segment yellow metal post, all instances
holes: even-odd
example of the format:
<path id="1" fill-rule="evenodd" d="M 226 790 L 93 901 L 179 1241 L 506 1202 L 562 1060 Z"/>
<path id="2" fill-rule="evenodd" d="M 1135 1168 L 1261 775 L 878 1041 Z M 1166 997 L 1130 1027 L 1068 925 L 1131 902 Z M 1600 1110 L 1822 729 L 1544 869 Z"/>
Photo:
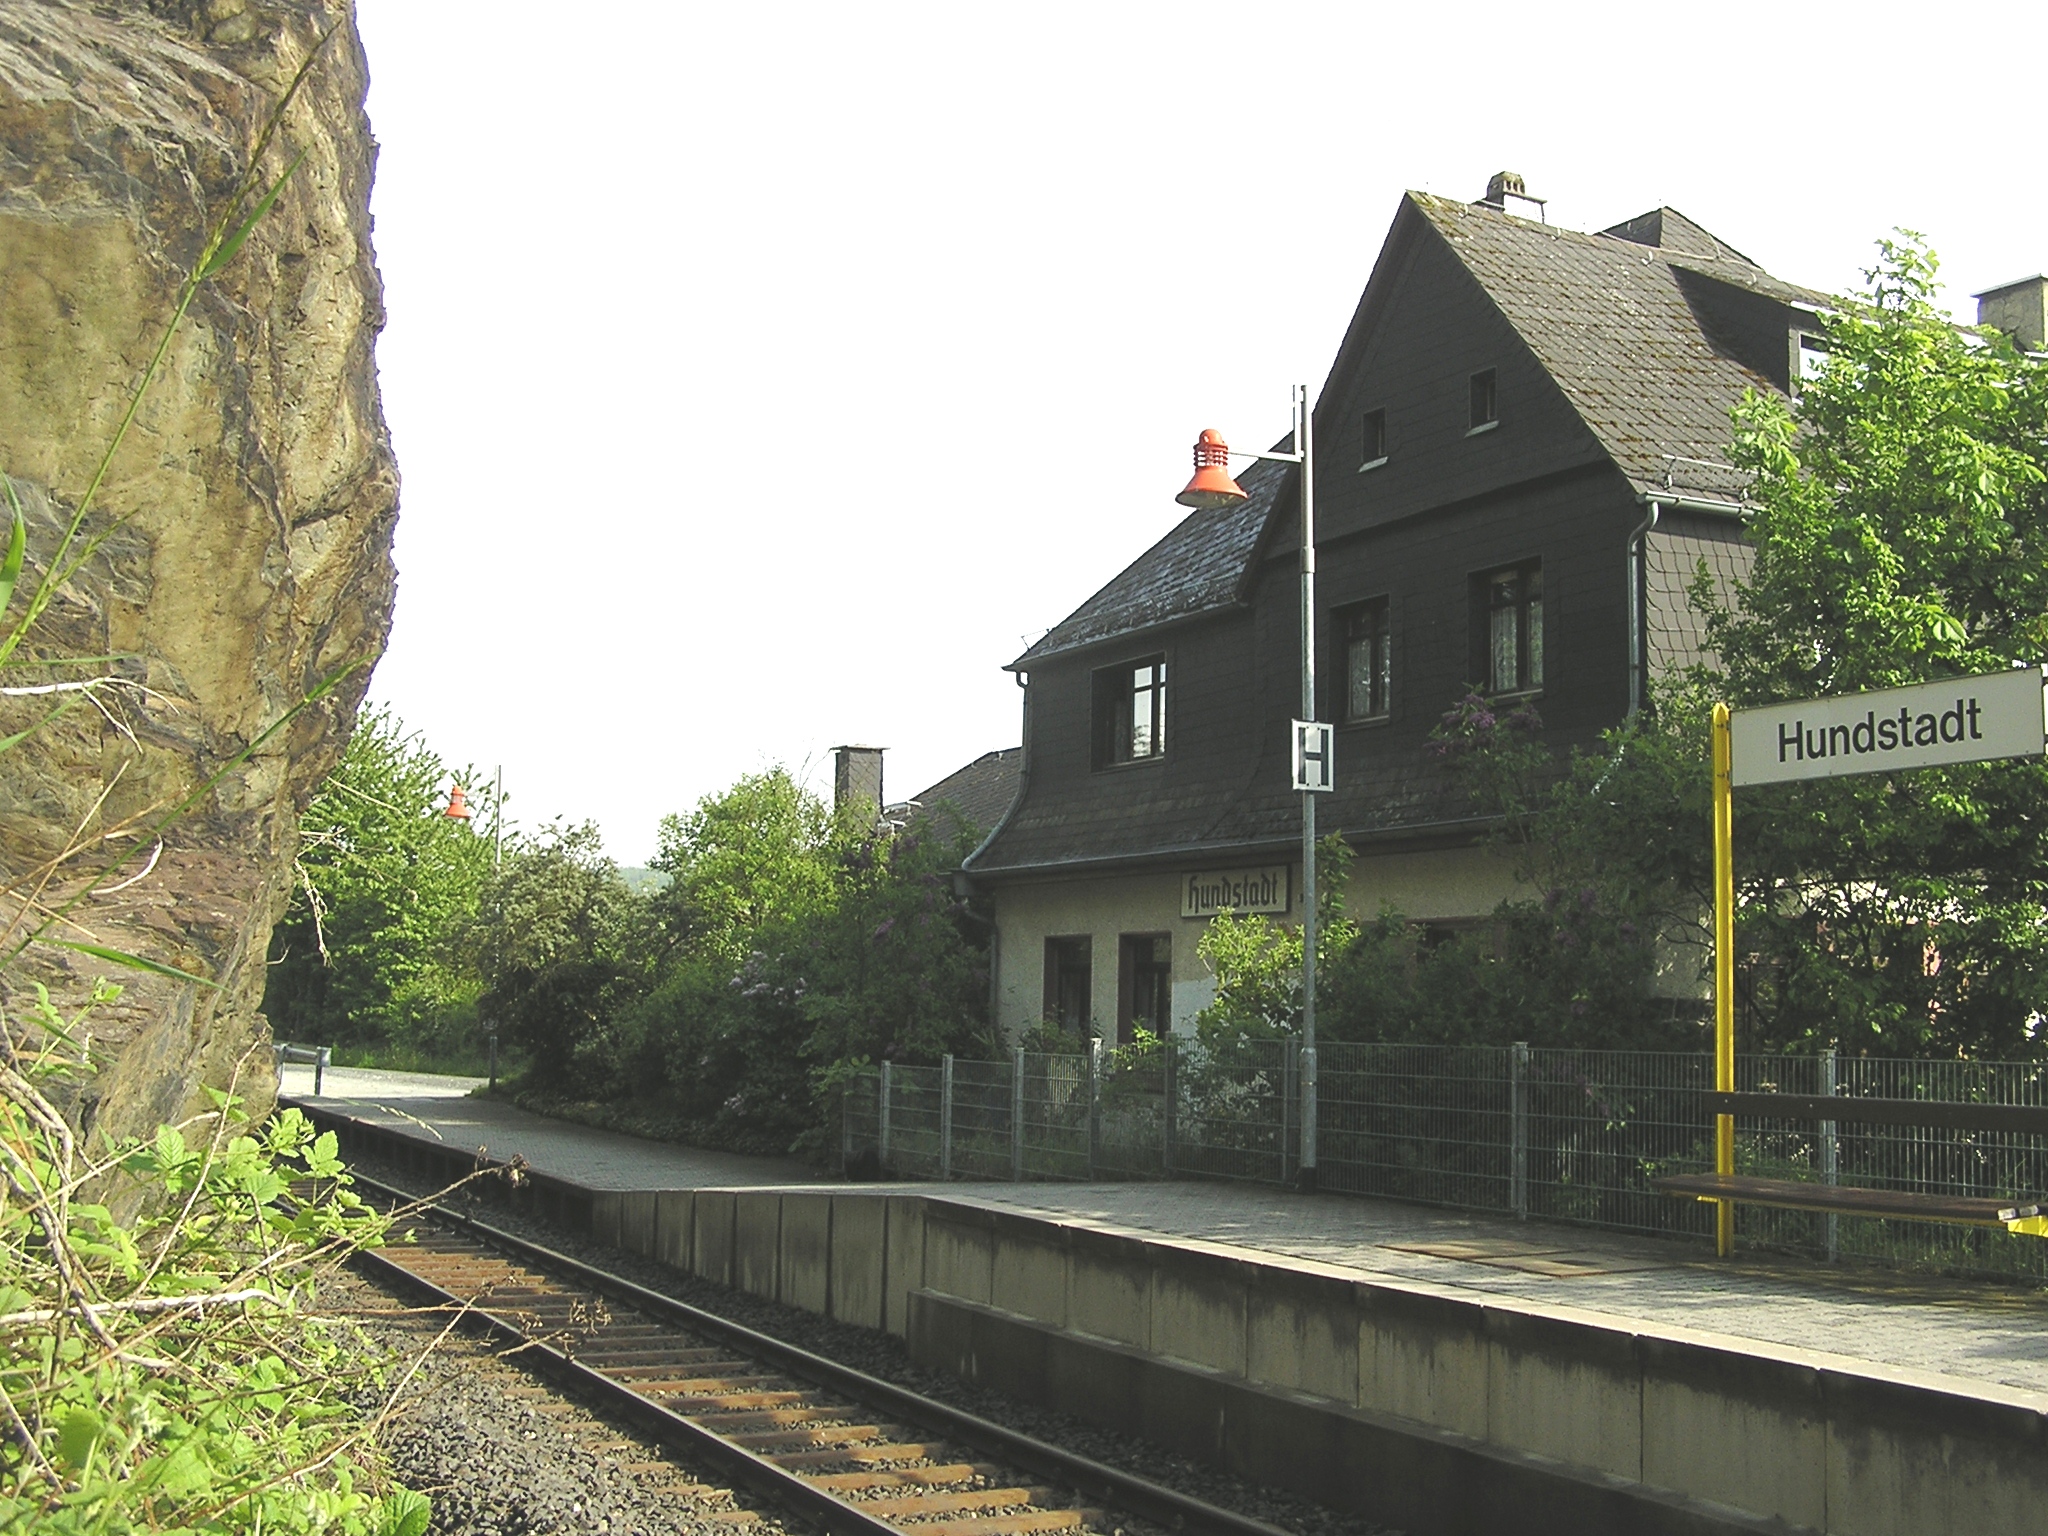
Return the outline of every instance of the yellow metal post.
<path id="1" fill-rule="evenodd" d="M 1717 702 L 1712 712 L 1712 801 L 1715 908 L 1715 1083 L 1718 1092 L 1729 1093 L 1735 1090 L 1734 1013 L 1734 887 L 1732 845 L 1732 744 L 1729 706 Z M 1724 1114 L 1715 1118 L 1715 1170 L 1721 1176 L 1735 1173 L 1733 1116 Z M 1734 1202 L 1716 1201 L 1717 1253 L 1724 1258 L 1732 1253 L 1734 1242 Z"/>

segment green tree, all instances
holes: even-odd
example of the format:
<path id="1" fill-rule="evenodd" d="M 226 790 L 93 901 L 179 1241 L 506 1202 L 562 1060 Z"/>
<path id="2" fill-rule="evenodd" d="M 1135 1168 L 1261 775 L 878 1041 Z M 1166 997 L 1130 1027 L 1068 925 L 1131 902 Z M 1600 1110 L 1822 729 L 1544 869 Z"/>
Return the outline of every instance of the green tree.
<path id="1" fill-rule="evenodd" d="M 442 814 L 449 785 L 481 783 L 473 768 L 452 769 L 386 708 L 366 709 L 341 759 L 304 814 L 293 901 L 273 934 L 264 1007 L 277 1037 L 325 1043 L 391 1042 L 435 1054 L 465 1045 L 481 981 L 469 956 L 449 940 L 474 915 L 492 867 L 491 841 Z M 488 788 L 478 788 L 470 806 L 485 823 L 496 813 Z"/>
<path id="2" fill-rule="evenodd" d="M 834 898 L 835 845 L 840 835 L 831 809 L 780 766 L 742 778 L 726 791 L 703 797 L 689 815 L 663 818 L 653 868 L 670 876 L 670 883 L 656 900 L 671 939 L 696 955 L 736 963 L 745 960 L 762 930 L 827 906 Z"/>
<path id="3" fill-rule="evenodd" d="M 512 1045 L 530 1057 L 530 1081 L 561 1094 L 607 1096 L 631 1080 L 632 1053 L 618 1019 L 646 987 L 649 971 L 647 901 L 627 888 L 592 822 L 569 826 L 550 823 L 537 837 L 516 839 L 468 918 L 452 933 L 453 947 L 473 957 L 485 981 L 479 1008 Z"/>
<path id="4" fill-rule="evenodd" d="M 1842 305 L 1828 323 L 1829 365 L 1794 404 L 1754 395 L 1739 410 L 1735 459 L 1753 472 L 1755 572 L 1732 605 L 1700 592 L 1732 702 L 1753 704 L 1919 682 L 2039 663 L 2048 651 L 2048 370 L 2000 336 L 1959 331 L 1933 305 L 1936 259 L 1915 236 L 1884 244 L 1867 293 Z M 1744 1034 L 1756 1045 L 1820 1045 L 1880 1053 L 2039 1054 L 2040 1004 L 2048 969 L 2048 765 L 2033 759 L 1769 787 L 1741 794 L 1736 807 Z"/>

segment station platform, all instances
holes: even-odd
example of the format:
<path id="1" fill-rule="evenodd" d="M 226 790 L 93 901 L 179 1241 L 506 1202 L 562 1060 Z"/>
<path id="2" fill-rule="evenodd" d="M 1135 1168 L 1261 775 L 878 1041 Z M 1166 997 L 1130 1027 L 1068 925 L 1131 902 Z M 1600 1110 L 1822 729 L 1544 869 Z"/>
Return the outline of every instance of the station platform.
<path id="1" fill-rule="evenodd" d="M 591 1190 L 594 1232 L 697 1273 L 906 1336 L 916 1356 L 1021 1396 L 1158 1424 L 1154 1438 L 1229 1446 L 1244 1468 L 1414 1530 L 1474 1530 L 1540 1496 L 1569 1530 L 1807 1530 L 1852 1533 L 2040 1531 L 2048 1503 L 2048 1295 L 1963 1282 L 1848 1271 L 1741 1254 L 1731 1261 L 1673 1243 L 1369 1199 L 1214 1182 L 1083 1184 L 845 1184 L 791 1162 L 700 1151 L 555 1122 L 467 1092 L 471 1083 L 330 1070 L 322 1098 L 310 1099 L 310 1069 L 287 1069 L 285 1095 L 310 1109 L 426 1147 L 524 1160 L 538 1176 Z M 1329 1405 L 1310 1438 L 1372 1430 L 1394 1448 L 1348 1456 L 1392 1468 L 1373 1486 L 1329 1485 L 1326 1465 L 1279 1476 L 1273 1425 L 1309 1401 Z M 1468 1520 L 1388 1491 L 1427 1467 L 1497 1501 Z"/>

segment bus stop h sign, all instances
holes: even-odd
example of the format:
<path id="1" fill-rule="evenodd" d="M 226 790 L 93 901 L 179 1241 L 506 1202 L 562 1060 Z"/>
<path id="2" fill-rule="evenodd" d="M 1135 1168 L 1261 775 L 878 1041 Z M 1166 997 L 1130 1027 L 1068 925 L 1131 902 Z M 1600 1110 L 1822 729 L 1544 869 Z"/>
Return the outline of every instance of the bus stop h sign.
<path id="1" fill-rule="evenodd" d="M 1732 782 L 1737 787 L 2043 754 L 2048 738 L 2048 704 L 2044 704 L 2044 668 L 2032 666 L 1998 673 L 1731 712 Z"/>

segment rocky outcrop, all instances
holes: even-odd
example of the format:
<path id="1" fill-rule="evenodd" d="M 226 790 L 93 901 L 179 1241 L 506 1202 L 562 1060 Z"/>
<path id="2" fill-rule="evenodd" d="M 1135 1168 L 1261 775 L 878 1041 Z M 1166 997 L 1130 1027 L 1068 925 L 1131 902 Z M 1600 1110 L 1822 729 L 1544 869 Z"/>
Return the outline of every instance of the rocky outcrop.
<path id="1" fill-rule="evenodd" d="M 390 624 L 397 478 L 378 398 L 372 344 L 383 317 L 367 216 L 374 148 L 362 106 L 368 75 L 347 0 L 164 0 L 115 6 L 12 0 L 0 9 L 0 461 L 29 513 L 30 557 L 8 628 L 82 501 L 211 228 L 229 202 L 282 95 L 310 51 L 320 52 L 256 170 L 266 185 L 303 151 L 304 160 L 234 262 L 200 289 L 111 467 L 85 530 L 102 541 L 0 676 L 13 690 L 98 673 L 120 678 L 87 698 L 57 694 L 0 696 L 0 736 L 13 734 L 69 698 L 75 707 L 0 756 L 0 923 L 11 924 L 8 948 L 98 877 L 49 933 L 135 953 L 206 978 L 210 985 L 120 970 L 79 952 L 36 943 L 0 972 L 10 1024 L 26 1019 L 36 980 L 69 1006 L 106 975 L 125 989 L 86 1021 L 103 1069 L 74 1105 L 81 1118 L 116 1135 L 145 1132 L 198 1106 L 202 1085 L 237 1083 L 259 1113 L 270 1099 L 266 1026 L 259 1011 L 269 934 L 287 896 L 299 811 L 336 758 Z"/>

